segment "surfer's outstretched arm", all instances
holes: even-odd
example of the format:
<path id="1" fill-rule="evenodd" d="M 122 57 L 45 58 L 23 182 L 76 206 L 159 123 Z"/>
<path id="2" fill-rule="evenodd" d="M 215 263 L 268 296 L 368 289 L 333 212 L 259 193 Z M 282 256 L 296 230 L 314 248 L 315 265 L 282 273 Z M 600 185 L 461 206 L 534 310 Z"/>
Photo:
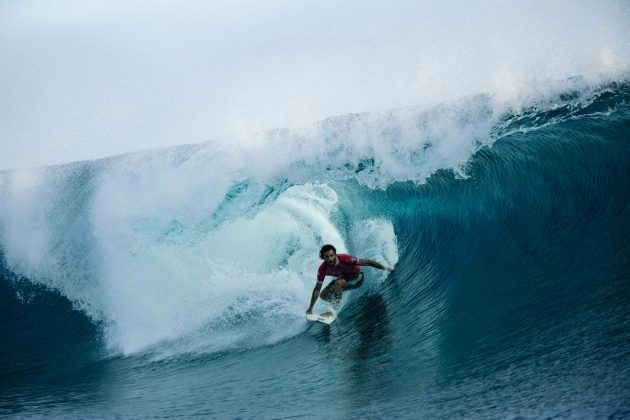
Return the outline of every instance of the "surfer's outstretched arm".
<path id="1" fill-rule="evenodd" d="M 357 265 L 362 266 L 368 266 L 383 270 L 388 270 L 386 271 L 392 272 L 394 271 L 394 267 L 390 268 L 386 267 L 379 263 L 375 261 L 367 259 L 359 259 Z"/>

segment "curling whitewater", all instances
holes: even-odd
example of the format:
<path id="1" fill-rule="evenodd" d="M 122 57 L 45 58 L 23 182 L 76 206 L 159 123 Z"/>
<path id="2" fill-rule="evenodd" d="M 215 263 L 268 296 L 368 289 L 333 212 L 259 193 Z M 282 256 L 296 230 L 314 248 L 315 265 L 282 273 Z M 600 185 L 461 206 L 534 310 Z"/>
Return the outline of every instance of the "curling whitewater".
<path id="1" fill-rule="evenodd" d="M 629 415 L 630 247 L 630 88 L 625 84 L 611 84 L 596 88 L 579 87 L 542 97 L 515 110 L 484 95 L 426 110 L 401 110 L 382 115 L 347 115 L 300 130 L 277 130 L 252 139 L 227 140 L 48 168 L 0 173 L 1 306 L 0 327 L 0 412 L 22 416 L 89 417 L 201 416 L 218 418 L 311 416 L 323 418 L 399 417 L 624 417 Z M 333 242 L 340 249 L 398 266 L 392 276 L 369 270 L 365 286 L 347 296 L 337 322 L 329 328 L 307 324 L 303 318 L 313 284 L 320 243 Z"/>

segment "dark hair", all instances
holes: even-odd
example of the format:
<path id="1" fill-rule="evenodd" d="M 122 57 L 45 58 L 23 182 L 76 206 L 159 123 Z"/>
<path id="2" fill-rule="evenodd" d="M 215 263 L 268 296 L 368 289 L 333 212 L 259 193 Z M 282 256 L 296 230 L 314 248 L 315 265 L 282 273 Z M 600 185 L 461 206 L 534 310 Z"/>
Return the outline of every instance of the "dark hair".
<path id="1" fill-rule="evenodd" d="M 319 254 L 321 259 L 324 259 L 324 254 L 329 251 L 332 250 L 336 255 L 336 250 L 334 246 L 329 244 L 325 244 L 321 249 Z"/>

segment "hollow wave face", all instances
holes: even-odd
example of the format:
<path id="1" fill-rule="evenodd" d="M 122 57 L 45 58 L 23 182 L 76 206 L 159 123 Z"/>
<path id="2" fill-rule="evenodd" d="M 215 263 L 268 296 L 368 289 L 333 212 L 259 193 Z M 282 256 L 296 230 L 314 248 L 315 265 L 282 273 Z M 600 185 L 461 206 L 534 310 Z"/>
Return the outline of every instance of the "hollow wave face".
<path id="1" fill-rule="evenodd" d="M 419 265 L 409 272 L 448 273 L 443 242 L 433 250 L 427 247 L 426 223 L 409 227 L 415 234 L 400 244 L 398 232 L 409 212 L 417 212 L 417 191 L 436 191 L 448 187 L 447 197 L 454 197 L 460 181 L 466 180 L 489 146 L 501 140 L 580 120 L 608 117 L 627 104 L 628 86 L 611 84 L 591 88 L 578 79 L 570 80 L 534 99 L 515 104 L 489 95 L 479 95 L 431 108 L 407 108 L 380 114 L 345 115 L 299 129 L 276 130 L 246 137 L 218 139 L 204 144 L 165 149 L 55 167 L 0 173 L 0 236 L 4 268 L 14 275 L 59 293 L 101 327 L 104 343 L 111 353 L 127 355 L 149 352 L 159 358 L 186 353 L 230 351 L 275 343 L 301 333 L 307 327 L 302 316 L 309 300 L 319 260 L 317 253 L 323 243 L 334 243 L 338 250 L 393 266 L 398 262 L 401 245 L 407 257 L 416 256 Z M 374 269 L 360 294 L 379 287 L 386 276 Z M 439 198 L 430 211 L 447 221 L 450 216 L 441 212 Z M 508 152 L 488 157 L 509 163 L 513 158 Z M 444 251 L 429 261 L 422 258 L 437 249 Z M 490 182 L 500 183 L 504 174 L 497 172 Z M 473 202 L 481 208 L 486 204 L 472 200 L 467 207 L 473 213 Z M 471 245 L 478 235 L 469 231 Z M 412 216 L 422 221 L 423 211 Z M 526 179 L 518 170 L 515 176 Z"/>
<path id="2" fill-rule="evenodd" d="M 214 182 L 195 176 L 180 178 L 187 168 L 173 168 L 170 163 L 141 168 L 142 174 L 107 164 L 97 178 L 78 186 L 97 185 L 81 204 L 66 183 L 76 185 L 77 168 L 63 168 L 65 178 L 56 184 L 43 174 L 13 174 L 8 177 L 9 190 L 18 190 L 27 182 L 27 191 L 12 196 L 11 205 L 4 208 L 3 220 L 12 220 L 3 231 L 5 264 L 16 274 L 60 292 L 102 326 L 105 340 L 111 351 L 127 355 L 149 350 L 163 356 L 188 352 L 213 352 L 271 344 L 305 330 L 302 314 L 308 302 L 318 260 L 317 251 L 323 242 L 336 243 L 340 252 L 346 249 L 345 240 L 333 221 L 340 201 L 334 190 L 324 184 L 304 184 L 286 187 L 277 192 L 239 182 L 227 186 L 222 196 L 211 189 L 220 187 Z M 394 262 L 397 257 L 392 225 L 386 220 L 368 220 L 361 232 L 379 236 L 388 247 L 388 258 Z M 70 192 L 61 208 L 51 206 L 50 196 L 61 196 L 65 190 Z M 207 195 L 190 186 L 191 181 L 210 186 Z M 74 212 L 56 218 L 64 210 Z M 24 236 L 25 228 L 34 234 Z"/>

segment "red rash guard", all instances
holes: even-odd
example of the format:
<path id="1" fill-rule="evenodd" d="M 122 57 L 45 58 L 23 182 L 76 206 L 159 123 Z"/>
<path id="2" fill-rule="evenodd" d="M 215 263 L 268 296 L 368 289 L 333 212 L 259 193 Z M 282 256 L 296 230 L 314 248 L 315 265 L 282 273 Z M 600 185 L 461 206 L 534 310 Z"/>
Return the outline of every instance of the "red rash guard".
<path id="1" fill-rule="evenodd" d="M 353 257 L 347 254 L 337 254 L 336 265 L 331 266 L 324 262 L 319 266 L 317 278 L 317 284 L 322 284 L 324 280 L 325 276 L 334 276 L 338 277 L 359 274 L 361 270 L 360 266 L 357 265 L 359 260 L 357 257 Z"/>

